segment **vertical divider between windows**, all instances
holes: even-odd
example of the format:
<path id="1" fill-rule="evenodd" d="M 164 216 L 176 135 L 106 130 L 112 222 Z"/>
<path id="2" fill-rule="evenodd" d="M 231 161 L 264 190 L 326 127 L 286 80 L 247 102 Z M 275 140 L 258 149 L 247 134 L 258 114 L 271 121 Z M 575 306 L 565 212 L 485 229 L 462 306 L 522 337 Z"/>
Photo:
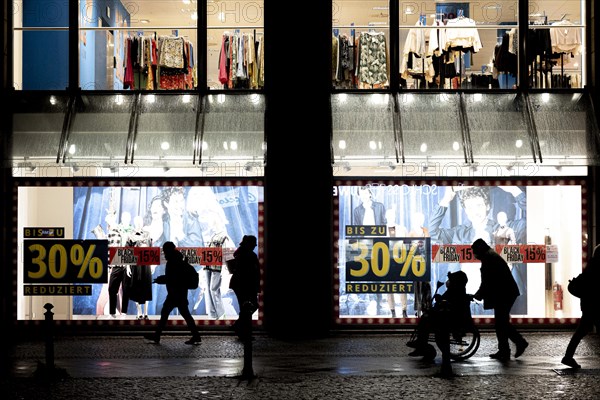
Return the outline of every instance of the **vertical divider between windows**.
<path id="1" fill-rule="evenodd" d="M 69 18 L 68 43 L 68 57 L 69 55 L 68 64 L 69 68 L 68 75 L 68 89 L 74 91 L 79 88 L 79 1 L 70 1 L 68 6 Z"/>
<path id="2" fill-rule="evenodd" d="M 208 89 L 207 69 L 208 45 L 207 37 L 208 33 L 207 10 L 207 1 L 197 1 L 197 15 L 198 15 L 196 31 L 196 37 L 197 49 L 195 49 L 197 61 L 197 90 L 201 93 L 205 93 Z"/>
<path id="3" fill-rule="evenodd" d="M 399 46 L 399 9 L 400 11 L 399 1 L 395 0 L 389 0 L 389 33 L 390 41 L 389 39 L 390 51 L 390 75 L 389 80 L 392 93 L 397 93 L 399 86 L 399 73 L 400 69 Z"/>
<path id="4" fill-rule="evenodd" d="M 518 87 L 521 92 L 527 91 L 529 86 L 528 77 L 527 52 L 528 52 L 527 45 L 527 40 L 529 25 L 529 5 L 527 0 L 518 0 L 518 35 L 519 39 L 518 62 Z"/>

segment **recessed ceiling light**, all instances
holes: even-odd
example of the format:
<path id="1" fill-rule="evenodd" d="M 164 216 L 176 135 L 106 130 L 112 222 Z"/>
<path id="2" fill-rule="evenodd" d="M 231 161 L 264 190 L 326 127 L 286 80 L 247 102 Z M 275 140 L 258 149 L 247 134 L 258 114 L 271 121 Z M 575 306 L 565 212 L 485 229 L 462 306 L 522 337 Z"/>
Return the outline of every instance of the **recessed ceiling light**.
<path id="1" fill-rule="evenodd" d="M 151 20 L 145 19 L 141 19 L 140 22 L 144 24 L 148 24 L 150 21 Z"/>

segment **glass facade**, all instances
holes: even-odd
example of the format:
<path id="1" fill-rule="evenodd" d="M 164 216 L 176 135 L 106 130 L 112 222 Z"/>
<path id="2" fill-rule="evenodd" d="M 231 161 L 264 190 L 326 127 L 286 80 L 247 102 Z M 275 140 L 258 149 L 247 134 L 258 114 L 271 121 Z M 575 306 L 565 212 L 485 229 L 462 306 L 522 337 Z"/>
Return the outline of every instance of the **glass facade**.
<path id="1" fill-rule="evenodd" d="M 587 228 L 587 166 L 599 165 L 600 144 L 596 119 L 585 85 L 584 2 L 528 2 L 530 15 L 522 15 L 524 1 L 476 2 L 414 2 L 333 0 L 331 97 L 334 176 L 334 310 L 336 323 L 364 323 L 366 317 L 382 324 L 405 308 L 410 317 L 420 312 L 421 291 L 458 269 L 468 272 L 470 292 L 477 287 L 478 265 L 466 259 L 444 260 L 443 251 L 461 253 L 475 237 L 453 234 L 470 224 L 470 215 L 463 205 L 463 194 L 474 188 L 487 188 L 489 229 L 477 231 L 507 256 L 522 293 L 514 314 L 528 318 L 577 318 L 577 305 L 568 299 L 559 307 L 551 305 L 552 283 L 565 284 L 581 264 Z M 175 190 L 186 220 L 180 246 L 196 255 L 210 242 L 200 214 L 224 215 L 231 244 L 240 241 L 239 225 L 262 236 L 262 183 L 250 180 L 261 175 L 266 161 L 264 71 L 264 10 L 262 2 L 173 0 L 128 2 L 91 0 L 78 2 L 77 52 L 70 48 L 69 3 L 25 0 L 14 3 L 14 87 L 22 90 L 13 96 L 10 150 L 18 209 L 17 238 L 22 249 L 28 248 L 27 228 L 51 227 L 64 231 L 64 240 L 88 242 L 102 238 L 114 223 L 130 233 L 137 222 L 150 228 L 155 198 L 164 204 Z M 108 288 L 112 265 L 109 252 L 101 282 L 68 282 L 69 286 L 90 285 L 88 295 L 57 297 L 57 319 L 112 320 Z M 20 250 L 16 267 L 18 320 L 35 320 L 46 297 L 24 292 L 49 282 L 21 282 L 31 268 Z M 219 321 L 223 313 L 209 308 L 206 281 L 202 282 L 189 302 L 200 319 Z M 364 186 L 382 206 L 382 219 L 358 220 Z M 139 308 L 118 291 L 118 314 L 135 321 Z M 216 210 L 193 206 L 200 188 L 219 201 Z M 549 51 L 519 55 L 519 45 L 546 39 Z M 220 287 L 226 316 L 236 316 L 236 304 L 224 282 Z M 144 315 L 157 316 L 162 292 L 154 287 Z M 509 226 L 517 238 L 509 244 L 498 239 L 499 228 Z M 66 92 L 75 66 L 81 92 Z M 161 263 L 143 264 L 153 274 L 160 273 Z M 474 303 L 473 315 L 486 318 L 488 313 Z M 48 59 L 56 59 L 58 64 L 44 72 Z M 168 219 L 162 225 L 163 233 L 173 229 Z M 69 261 L 79 266 L 78 249 Z M 439 206 L 454 192 L 442 214 Z M 548 256 L 519 260 L 529 254 Z M 44 47 L 45 33 L 53 43 Z M 358 268 L 368 277 L 355 277 Z M 46 95 L 46 89 L 61 93 Z"/>
<path id="2" fill-rule="evenodd" d="M 117 0 L 78 0 L 78 19 L 78 86 L 84 90 L 188 90 L 200 88 L 217 89 L 246 89 L 261 90 L 264 84 L 264 1 L 158 0 L 121 1 Z M 48 0 L 19 0 L 13 2 L 14 50 L 14 88 L 26 90 L 63 90 L 69 86 L 69 22 L 70 2 Z"/>

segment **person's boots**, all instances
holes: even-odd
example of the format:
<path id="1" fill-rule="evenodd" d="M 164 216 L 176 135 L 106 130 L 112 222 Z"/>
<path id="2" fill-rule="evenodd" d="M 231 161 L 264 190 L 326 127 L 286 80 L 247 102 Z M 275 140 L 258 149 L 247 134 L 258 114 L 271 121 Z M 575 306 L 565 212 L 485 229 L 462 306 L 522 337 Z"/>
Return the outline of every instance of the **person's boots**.
<path id="1" fill-rule="evenodd" d="M 186 344 L 194 345 L 195 344 L 200 344 L 201 342 L 201 337 L 199 333 L 194 333 L 190 339 L 184 342 Z"/>

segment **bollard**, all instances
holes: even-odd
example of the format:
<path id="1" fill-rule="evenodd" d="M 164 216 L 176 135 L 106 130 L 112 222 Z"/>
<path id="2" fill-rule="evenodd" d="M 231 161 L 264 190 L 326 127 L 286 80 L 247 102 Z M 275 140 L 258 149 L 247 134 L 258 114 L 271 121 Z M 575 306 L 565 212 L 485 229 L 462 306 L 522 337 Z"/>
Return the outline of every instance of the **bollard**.
<path id="1" fill-rule="evenodd" d="M 51 310 L 55 307 L 51 304 L 47 303 L 43 306 L 47 311 L 44 313 L 45 317 L 44 327 L 45 343 L 45 364 L 38 362 L 38 367 L 35 372 L 35 377 L 46 381 L 51 381 L 68 378 L 69 376 L 65 369 L 55 367 L 54 356 L 54 328 L 53 313 Z"/>
<path id="2" fill-rule="evenodd" d="M 46 366 L 49 369 L 54 369 L 54 354 L 53 331 L 53 312 L 51 311 L 54 307 L 51 303 L 47 303 L 43 306 L 47 311 L 44 313 L 45 317 L 45 344 Z"/>

